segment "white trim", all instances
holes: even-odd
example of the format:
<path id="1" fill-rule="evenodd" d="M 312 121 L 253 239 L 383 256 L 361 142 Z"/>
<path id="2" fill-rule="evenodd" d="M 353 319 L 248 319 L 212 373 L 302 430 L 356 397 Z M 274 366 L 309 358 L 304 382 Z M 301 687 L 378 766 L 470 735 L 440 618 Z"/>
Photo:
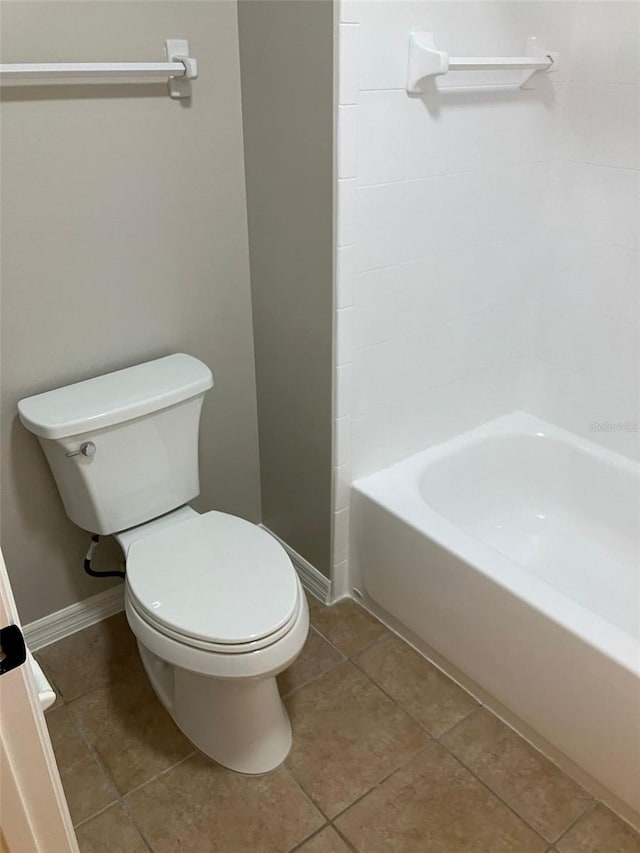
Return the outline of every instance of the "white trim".
<path id="1" fill-rule="evenodd" d="M 23 630 L 27 646 L 32 652 L 36 652 L 42 648 L 119 612 L 124 609 L 124 584 L 119 584 L 114 587 L 84 600 L 69 606 L 24 626 Z"/>
<path id="2" fill-rule="evenodd" d="M 291 560 L 295 569 L 299 576 L 304 588 L 325 604 L 331 600 L 331 581 L 316 568 L 292 548 L 276 534 L 263 524 L 257 525 L 262 528 L 280 543 L 287 553 Z"/>

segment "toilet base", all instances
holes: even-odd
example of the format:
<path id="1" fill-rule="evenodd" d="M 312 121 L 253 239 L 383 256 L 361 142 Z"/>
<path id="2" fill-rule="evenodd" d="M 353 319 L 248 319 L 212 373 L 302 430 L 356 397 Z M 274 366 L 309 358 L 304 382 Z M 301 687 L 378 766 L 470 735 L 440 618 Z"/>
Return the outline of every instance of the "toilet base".
<path id="1" fill-rule="evenodd" d="M 194 673 L 163 661 L 138 642 L 143 664 L 154 689 L 178 726 L 200 751 L 227 768 L 241 773 L 254 775 L 268 772 L 278 767 L 286 758 L 291 748 L 292 736 L 289 718 L 281 700 L 275 676 L 255 678 L 221 679 Z"/>

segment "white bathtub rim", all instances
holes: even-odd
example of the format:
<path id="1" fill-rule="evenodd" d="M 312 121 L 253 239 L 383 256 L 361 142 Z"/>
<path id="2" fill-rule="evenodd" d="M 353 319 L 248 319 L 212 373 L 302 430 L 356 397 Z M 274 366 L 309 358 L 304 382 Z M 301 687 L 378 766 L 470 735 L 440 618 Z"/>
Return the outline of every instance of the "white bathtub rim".
<path id="1" fill-rule="evenodd" d="M 522 435 L 529 436 L 542 432 L 600 458 L 605 462 L 635 474 L 639 467 L 637 463 L 521 411 L 517 411 L 419 453 L 390 467 L 354 482 L 353 488 L 399 518 L 422 535 L 427 535 L 439 546 L 471 566 L 520 599 L 563 626 L 581 640 L 636 676 L 640 676 L 640 641 L 546 582 L 538 578 L 514 560 L 442 516 L 430 507 L 419 494 L 419 478 L 427 465 L 486 437 Z"/>

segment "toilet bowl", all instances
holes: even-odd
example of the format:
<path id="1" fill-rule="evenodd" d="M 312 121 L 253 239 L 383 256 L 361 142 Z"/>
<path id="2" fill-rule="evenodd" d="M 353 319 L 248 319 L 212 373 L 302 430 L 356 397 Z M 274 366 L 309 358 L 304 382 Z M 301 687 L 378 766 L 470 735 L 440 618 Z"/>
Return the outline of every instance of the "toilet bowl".
<path id="1" fill-rule="evenodd" d="M 309 622 L 307 602 L 300 581 L 284 549 L 273 537 L 253 524 L 233 516 L 215 511 L 200 515 L 186 506 L 162 518 L 116 535 L 126 557 L 125 608 L 128 622 L 136 637 L 143 666 L 158 697 L 184 733 L 201 751 L 226 767 L 247 774 L 260 774 L 274 769 L 287 757 L 291 744 L 291 728 L 277 689 L 276 676 L 297 658 L 307 637 Z"/>
<path id="2" fill-rule="evenodd" d="M 291 745 L 291 727 L 277 688 L 276 676 L 300 654 L 308 632 L 308 608 L 300 581 L 282 545 L 261 528 L 229 514 L 213 511 L 200 515 L 188 505 L 199 493 L 198 438 L 201 410 L 206 392 L 214 386 L 210 369 L 199 360 L 185 354 L 175 354 L 21 400 L 17 406 L 22 424 L 37 436 L 48 461 L 69 519 L 93 534 L 114 535 L 126 556 L 125 603 L 127 619 L 136 637 L 143 666 L 157 695 L 181 729 L 203 753 L 225 766 L 242 773 L 257 774 L 272 770 L 284 760 Z"/>

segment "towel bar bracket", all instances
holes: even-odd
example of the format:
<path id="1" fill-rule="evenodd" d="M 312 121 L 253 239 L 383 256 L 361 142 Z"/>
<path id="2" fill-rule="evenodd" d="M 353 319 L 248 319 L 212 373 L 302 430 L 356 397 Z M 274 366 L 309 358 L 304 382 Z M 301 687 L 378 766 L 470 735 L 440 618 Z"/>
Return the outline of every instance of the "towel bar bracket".
<path id="1" fill-rule="evenodd" d="M 424 81 L 428 78 L 444 75 L 451 71 L 510 71 L 519 70 L 523 72 L 521 79 L 513 88 L 531 89 L 529 82 L 533 75 L 539 72 L 551 72 L 557 69 L 558 54 L 541 46 L 537 37 L 530 37 L 527 41 L 525 56 L 467 57 L 450 57 L 448 53 L 437 48 L 434 41 L 433 32 L 411 32 L 409 40 L 409 49 L 407 87 L 407 92 L 411 94 L 420 94 L 424 92 Z"/>

